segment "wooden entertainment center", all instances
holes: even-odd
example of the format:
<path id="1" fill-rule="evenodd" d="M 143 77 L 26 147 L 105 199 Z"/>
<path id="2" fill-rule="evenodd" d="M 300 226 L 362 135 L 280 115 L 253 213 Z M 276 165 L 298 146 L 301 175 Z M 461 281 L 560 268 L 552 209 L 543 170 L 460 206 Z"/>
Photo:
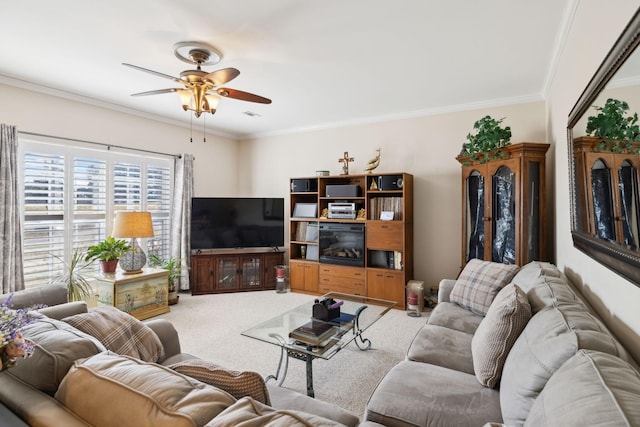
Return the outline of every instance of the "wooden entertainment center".
<path id="1" fill-rule="evenodd" d="M 407 281 L 413 279 L 413 175 L 406 173 L 372 174 L 305 177 L 290 179 L 290 284 L 291 290 L 315 294 L 338 292 L 396 301 L 398 309 L 406 306 L 405 289 Z M 354 248 L 343 242 L 347 240 L 353 242 Z M 332 241 L 340 247 L 334 248 L 328 241 Z M 362 238 L 362 250 L 358 247 Z"/>

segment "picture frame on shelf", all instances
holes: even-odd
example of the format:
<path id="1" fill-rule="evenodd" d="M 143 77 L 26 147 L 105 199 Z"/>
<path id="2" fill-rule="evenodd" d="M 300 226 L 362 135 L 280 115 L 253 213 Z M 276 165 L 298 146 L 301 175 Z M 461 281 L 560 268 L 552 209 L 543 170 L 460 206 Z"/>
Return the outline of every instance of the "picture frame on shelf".
<path id="1" fill-rule="evenodd" d="M 393 220 L 394 218 L 394 212 L 392 211 L 382 211 L 380 215 L 380 219 L 383 220 Z"/>
<path id="2" fill-rule="evenodd" d="M 294 206 L 293 217 L 300 218 L 317 218 L 317 203 L 296 203 Z"/>

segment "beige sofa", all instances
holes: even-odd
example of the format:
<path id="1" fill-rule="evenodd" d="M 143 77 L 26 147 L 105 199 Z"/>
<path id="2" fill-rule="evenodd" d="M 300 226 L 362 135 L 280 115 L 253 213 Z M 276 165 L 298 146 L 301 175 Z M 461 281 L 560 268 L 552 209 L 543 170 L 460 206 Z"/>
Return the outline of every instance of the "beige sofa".
<path id="1" fill-rule="evenodd" d="M 235 425 L 250 414 L 254 422 L 273 422 L 282 425 L 358 425 L 359 418 L 338 407 L 277 386 L 266 386 L 256 379 L 257 374 L 228 371 L 188 354 L 182 353 L 177 333 L 170 322 L 158 318 L 141 323 L 126 314 L 115 315 L 120 320 L 114 329 L 126 328 L 132 338 L 122 346 L 127 353 L 116 354 L 106 348 L 103 342 L 112 343 L 111 328 L 103 324 L 91 324 L 89 329 L 81 322 L 75 327 L 68 322 L 87 319 L 86 303 L 66 303 L 66 288 L 48 286 L 14 294 L 13 308 L 45 303 L 50 307 L 40 310 L 42 317 L 24 328 L 24 335 L 39 344 L 32 358 L 18 360 L 18 365 L 0 373 L 0 403 L 30 426 L 162 426 Z M 247 382 L 251 383 L 253 393 L 248 397 L 234 396 L 235 389 L 245 387 Z M 216 386 L 206 383 L 213 372 L 231 382 Z M 104 314 L 114 315 L 111 311 L 97 312 L 93 310 L 88 314 L 100 316 L 100 321 L 111 321 Z M 205 373 L 202 382 L 183 372 Z M 79 329 L 95 331 L 96 338 Z M 147 363 L 141 359 L 158 359 Z M 256 389 L 260 394 L 254 399 Z"/>
<path id="2" fill-rule="evenodd" d="M 460 303 L 459 296 L 452 298 L 458 285 L 457 280 L 444 280 L 440 283 L 439 302 L 409 347 L 406 359 L 391 369 L 381 381 L 368 401 L 365 419 L 389 426 L 481 426 L 487 423 L 503 423 L 509 426 L 587 426 L 640 425 L 640 376 L 637 365 L 561 272 L 553 264 L 533 262 L 514 272 L 497 292 L 484 315 L 475 313 Z M 482 358 L 493 341 L 488 360 Z M 503 318 L 495 315 L 502 310 Z"/>

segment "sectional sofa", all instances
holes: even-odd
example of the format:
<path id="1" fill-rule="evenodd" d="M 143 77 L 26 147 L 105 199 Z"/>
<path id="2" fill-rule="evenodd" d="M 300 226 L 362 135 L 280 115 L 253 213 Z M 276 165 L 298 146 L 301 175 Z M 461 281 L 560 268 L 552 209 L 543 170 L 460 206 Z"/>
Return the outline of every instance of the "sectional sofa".
<path id="1" fill-rule="evenodd" d="M 407 357 L 385 375 L 368 401 L 365 419 L 389 426 L 480 426 L 504 423 L 509 426 L 625 426 L 640 425 L 640 377 L 637 364 L 560 271 L 553 264 L 534 262 L 521 268 L 473 260 L 464 269 L 457 280 L 443 280 L 440 284 L 438 303 L 408 349 Z"/>

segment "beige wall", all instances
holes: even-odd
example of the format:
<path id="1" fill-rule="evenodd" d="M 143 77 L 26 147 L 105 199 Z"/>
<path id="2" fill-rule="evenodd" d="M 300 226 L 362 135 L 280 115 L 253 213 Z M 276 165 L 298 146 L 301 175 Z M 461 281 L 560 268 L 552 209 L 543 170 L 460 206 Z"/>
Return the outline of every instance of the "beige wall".
<path id="1" fill-rule="evenodd" d="M 414 118 L 285 135 L 266 137 L 243 142 L 240 152 L 240 191 L 249 194 L 261 194 L 284 197 L 288 206 L 288 181 L 290 177 L 313 176 L 318 169 L 330 170 L 331 174 L 341 174 L 339 160 L 347 150 L 356 160 L 350 166 L 350 173 L 363 173 L 368 160 L 375 155 L 376 148 L 381 147 L 382 160 L 377 172 L 407 172 L 414 175 L 414 277 L 434 285 L 442 278 L 455 278 L 460 270 L 461 247 L 461 196 L 460 165 L 455 159 L 475 121 L 487 114 L 497 118 L 506 117 L 504 124 L 512 127 L 512 141 L 545 142 L 544 102 L 536 102 L 509 106 Z"/>
<path id="2" fill-rule="evenodd" d="M 203 135 L 194 130 L 193 143 L 189 143 L 190 131 L 187 127 L 180 127 L 113 110 L 58 97 L 35 92 L 11 86 L 0 84 L 0 122 L 17 126 L 18 131 L 44 134 L 52 136 L 70 138 L 150 150 L 170 154 L 190 153 L 196 157 L 195 178 L 195 191 L 197 196 L 232 195 L 237 191 L 237 143 L 231 139 L 213 135 L 207 135 L 207 142 L 203 143 Z"/>
<path id="3" fill-rule="evenodd" d="M 577 283 L 609 326 L 631 349 L 636 360 L 640 360 L 640 317 L 637 312 L 640 299 L 640 288 L 621 278 L 579 251 L 573 248 L 570 231 L 566 128 L 568 114 L 599 65 L 635 11 L 640 5 L 637 0 L 620 0 L 615 2 L 615 7 L 604 6 L 602 2 L 583 1 L 579 3 L 547 100 L 547 114 L 549 138 L 556 146 L 555 170 L 556 174 L 556 242 L 557 264 Z"/>

